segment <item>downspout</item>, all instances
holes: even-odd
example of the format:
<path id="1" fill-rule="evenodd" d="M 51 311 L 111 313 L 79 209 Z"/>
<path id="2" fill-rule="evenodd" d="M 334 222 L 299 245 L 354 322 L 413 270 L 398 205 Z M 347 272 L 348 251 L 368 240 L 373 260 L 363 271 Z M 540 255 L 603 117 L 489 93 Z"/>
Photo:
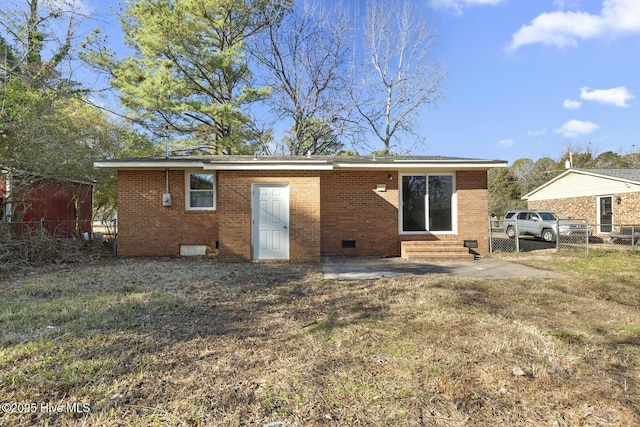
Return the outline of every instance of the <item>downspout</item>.
<path id="1" fill-rule="evenodd" d="M 166 185 L 166 189 L 165 193 L 169 195 L 169 170 L 167 167 L 165 170 Z M 167 161 L 169 157 L 168 146 L 168 136 L 169 135 L 165 134 L 165 158 Z"/>
<path id="2" fill-rule="evenodd" d="M 162 197 L 162 206 L 166 207 L 170 207 L 172 204 L 171 195 L 169 191 L 169 168 L 165 168 L 165 192 Z M 169 160 L 168 141 L 168 134 L 165 134 L 165 159 Z"/>

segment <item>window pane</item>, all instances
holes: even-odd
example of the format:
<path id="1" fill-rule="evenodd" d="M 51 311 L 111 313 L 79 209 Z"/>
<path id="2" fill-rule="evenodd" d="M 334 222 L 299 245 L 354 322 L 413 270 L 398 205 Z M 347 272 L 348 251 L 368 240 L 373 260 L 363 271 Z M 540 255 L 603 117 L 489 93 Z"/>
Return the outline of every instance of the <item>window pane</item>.
<path id="1" fill-rule="evenodd" d="M 192 191 L 190 194 L 190 208 L 213 208 L 213 191 Z"/>
<path id="2" fill-rule="evenodd" d="M 190 190 L 213 190 L 213 174 L 190 174 Z"/>
<path id="3" fill-rule="evenodd" d="M 403 176 L 402 181 L 403 189 L 402 193 L 403 197 L 402 203 L 403 217 L 403 231 L 426 231 L 426 225 L 425 199 L 426 193 L 426 176 Z"/>
<path id="4" fill-rule="evenodd" d="M 429 176 L 429 231 L 451 231 L 452 227 L 452 205 L 453 183 L 453 176 Z"/>

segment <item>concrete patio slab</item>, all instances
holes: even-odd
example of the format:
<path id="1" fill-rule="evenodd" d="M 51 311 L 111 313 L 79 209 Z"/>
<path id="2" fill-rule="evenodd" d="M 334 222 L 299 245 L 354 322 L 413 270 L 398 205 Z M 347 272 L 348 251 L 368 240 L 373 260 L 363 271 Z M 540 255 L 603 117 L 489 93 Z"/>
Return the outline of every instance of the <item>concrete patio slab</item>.
<path id="1" fill-rule="evenodd" d="M 471 262 L 414 262 L 399 258 L 361 257 L 324 257 L 322 266 L 324 279 L 337 280 L 362 280 L 406 275 L 441 274 L 473 278 L 498 278 L 521 277 L 554 278 L 567 277 L 562 273 L 535 268 L 516 263 L 500 260 L 482 259 Z"/>

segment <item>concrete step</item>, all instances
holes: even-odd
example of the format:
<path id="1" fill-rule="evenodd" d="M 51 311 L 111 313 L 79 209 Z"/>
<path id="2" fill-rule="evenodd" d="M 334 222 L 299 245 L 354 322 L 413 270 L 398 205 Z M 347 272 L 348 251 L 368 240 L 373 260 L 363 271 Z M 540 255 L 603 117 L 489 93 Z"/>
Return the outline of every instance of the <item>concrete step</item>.
<path id="1" fill-rule="evenodd" d="M 435 261 L 464 261 L 466 262 L 475 260 L 475 255 L 470 253 L 463 254 L 461 253 L 456 254 L 454 253 L 428 254 L 422 253 L 424 254 L 414 254 L 408 255 L 405 259 L 412 261 L 420 261 L 424 262 Z"/>
<path id="2" fill-rule="evenodd" d="M 463 246 L 463 242 L 456 240 L 428 240 L 424 241 L 402 241 L 401 244 L 404 247 L 422 247 L 429 246 L 427 247 L 438 246 L 448 246 L 446 247 L 455 246 Z"/>
<path id="3" fill-rule="evenodd" d="M 475 260 L 475 255 L 469 252 L 469 249 L 465 247 L 462 241 L 443 240 L 445 241 L 405 241 L 401 242 L 401 257 L 408 260 L 419 261 L 471 261 Z"/>
<path id="4" fill-rule="evenodd" d="M 462 246 L 424 246 L 422 247 L 412 247 L 404 248 L 404 253 L 415 253 L 428 252 L 432 253 L 436 252 L 440 253 L 445 252 L 450 252 L 455 253 L 459 252 L 464 253 L 468 253 L 469 249 Z"/>

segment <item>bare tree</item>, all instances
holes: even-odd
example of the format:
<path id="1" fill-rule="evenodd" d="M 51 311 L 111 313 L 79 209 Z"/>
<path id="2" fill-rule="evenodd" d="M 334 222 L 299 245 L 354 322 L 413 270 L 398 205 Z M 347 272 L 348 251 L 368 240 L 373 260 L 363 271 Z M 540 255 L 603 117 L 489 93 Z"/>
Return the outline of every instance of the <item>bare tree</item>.
<path id="1" fill-rule="evenodd" d="M 445 75 L 444 67 L 430 61 L 430 54 L 436 39 L 435 33 L 422 14 L 409 0 L 367 0 L 362 55 L 362 67 L 354 66 L 354 82 L 351 95 L 357 111 L 364 120 L 364 125 L 383 144 L 383 153 L 388 154 L 401 143 L 396 141 L 401 134 L 415 134 L 415 121 L 425 106 L 432 106 L 442 99 L 440 84 Z"/>
<path id="2" fill-rule="evenodd" d="M 289 12 L 282 21 L 270 26 L 266 36 L 258 41 L 252 50 L 258 62 L 267 69 L 268 83 L 274 90 L 271 107 L 278 119 L 292 122 L 290 135 L 284 138 L 289 153 L 293 155 L 331 153 L 338 151 L 342 146 L 338 138 L 345 135 L 348 123 L 343 102 L 347 81 L 345 77 L 349 48 L 348 33 L 349 27 L 344 11 L 339 6 L 327 12 L 315 2 L 305 0 Z"/>

